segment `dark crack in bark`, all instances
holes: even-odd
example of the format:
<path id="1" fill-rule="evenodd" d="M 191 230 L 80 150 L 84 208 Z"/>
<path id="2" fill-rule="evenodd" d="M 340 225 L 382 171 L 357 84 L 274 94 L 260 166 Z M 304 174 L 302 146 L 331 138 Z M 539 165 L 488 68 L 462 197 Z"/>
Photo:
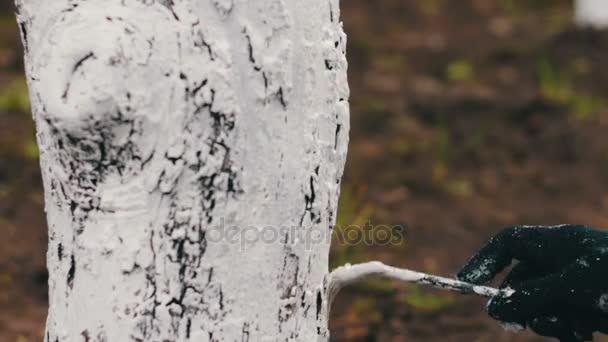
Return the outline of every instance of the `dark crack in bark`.
<path id="1" fill-rule="evenodd" d="M 90 52 L 77 61 L 74 66 L 72 72 L 72 77 L 76 74 L 86 61 L 96 58 L 94 53 Z M 72 82 L 70 80 L 67 84 L 65 89 L 62 95 L 62 99 L 64 102 L 67 101 Z"/>
<path id="2" fill-rule="evenodd" d="M 303 226 L 305 219 L 308 214 L 312 223 L 316 224 L 321 223 L 321 219 L 322 221 L 320 210 L 314 205 L 317 199 L 316 190 L 316 185 L 317 179 L 319 175 L 319 166 L 315 167 L 314 175 L 309 176 L 309 192 L 304 195 L 305 205 L 305 209 L 303 214 L 300 220 L 300 226 Z"/>

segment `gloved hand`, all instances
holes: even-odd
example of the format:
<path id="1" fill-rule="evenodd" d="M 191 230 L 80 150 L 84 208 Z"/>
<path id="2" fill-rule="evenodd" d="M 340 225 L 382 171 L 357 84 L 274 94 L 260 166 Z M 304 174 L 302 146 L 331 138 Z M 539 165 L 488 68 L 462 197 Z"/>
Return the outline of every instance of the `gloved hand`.
<path id="1" fill-rule="evenodd" d="M 501 322 L 515 324 L 529 328 L 540 335 L 557 338 L 561 341 L 591 341 L 593 332 L 597 331 L 608 333 L 608 232 L 600 231 L 581 225 L 559 225 L 557 226 L 518 226 L 507 228 L 491 239 L 464 267 L 457 276 L 460 280 L 480 285 L 491 280 L 514 260 L 519 261 L 505 278 L 501 288 L 513 290 L 505 291 L 490 300 L 487 309 L 490 316 Z"/>

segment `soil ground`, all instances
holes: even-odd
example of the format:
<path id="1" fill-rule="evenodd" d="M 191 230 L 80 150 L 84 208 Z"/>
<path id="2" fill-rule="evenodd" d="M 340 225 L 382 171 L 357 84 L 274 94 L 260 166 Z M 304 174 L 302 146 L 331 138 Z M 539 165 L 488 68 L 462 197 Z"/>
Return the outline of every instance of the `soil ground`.
<path id="1" fill-rule="evenodd" d="M 340 226 L 370 224 L 405 227 L 403 243 L 389 246 L 335 244 L 332 253 L 332 265 L 376 259 L 398 266 L 452 276 L 471 254 L 502 227 L 515 224 L 585 223 L 600 228 L 608 226 L 608 141 L 608 69 L 604 67 L 608 49 L 608 33 L 574 28 L 570 1 L 478 0 L 449 1 L 445 0 L 343 0 L 342 15 L 349 38 L 349 50 L 352 115 L 351 146 L 341 202 Z M 7 10 L 0 24 L 0 233 L 0 341 L 14 342 L 41 341 L 46 311 L 46 234 L 41 183 L 36 156 L 33 127 L 24 97 L 21 56 L 15 21 Z M 337 300 L 331 322 L 333 341 L 493 341 L 548 341 L 528 333 L 516 334 L 506 331 L 485 316 L 483 300 L 387 281 L 376 280 L 346 289 Z M 608 340 L 598 334 L 596 341 Z"/>

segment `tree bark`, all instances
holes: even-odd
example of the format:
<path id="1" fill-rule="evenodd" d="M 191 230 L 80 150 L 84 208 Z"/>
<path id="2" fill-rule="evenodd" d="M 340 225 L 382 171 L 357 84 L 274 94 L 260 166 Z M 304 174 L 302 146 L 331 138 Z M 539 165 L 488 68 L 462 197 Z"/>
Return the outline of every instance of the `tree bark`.
<path id="1" fill-rule="evenodd" d="M 348 86 L 346 78 L 345 37 L 339 19 L 339 0 L 17 0 L 18 18 L 25 50 L 26 69 L 39 143 L 49 230 L 48 258 L 50 297 L 46 341 L 122 342 L 127 341 L 324 341 L 328 340 L 326 287 L 331 228 L 335 221 L 340 182 L 346 156 L 349 130 Z"/>
<path id="2" fill-rule="evenodd" d="M 596 28 L 604 28 L 608 27 L 608 2 L 604 0 L 576 0 L 575 4 L 576 16 L 576 20 L 579 25 L 584 26 L 588 26 Z"/>

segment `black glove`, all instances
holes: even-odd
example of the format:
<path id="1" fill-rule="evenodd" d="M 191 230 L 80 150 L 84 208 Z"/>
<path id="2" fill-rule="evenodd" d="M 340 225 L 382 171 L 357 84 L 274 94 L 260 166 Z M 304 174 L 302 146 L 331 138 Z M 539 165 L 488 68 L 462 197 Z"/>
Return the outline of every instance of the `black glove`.
<path id="1" fill-rule="evenodd" d="M 505 229 L 489 241 L 465 266 L 457 275 L 458 279 L 475 284 L 482 284 L 488 282 L 509 265 L 514 259 L 519 261 L 505 279 L 500 288 L 513 290 L 505 291 L 490 300 L 487 308 L 489 315 L 498 321 L 515 324 L 529 328 L 540 335 L 557 338 L 561 341 L 591 341 L 593 332 L 597 331 L 608 333 L 608 232 L 599 231 L 583 225 L 560 225 L 558 226 L 517 226 Z"/>

